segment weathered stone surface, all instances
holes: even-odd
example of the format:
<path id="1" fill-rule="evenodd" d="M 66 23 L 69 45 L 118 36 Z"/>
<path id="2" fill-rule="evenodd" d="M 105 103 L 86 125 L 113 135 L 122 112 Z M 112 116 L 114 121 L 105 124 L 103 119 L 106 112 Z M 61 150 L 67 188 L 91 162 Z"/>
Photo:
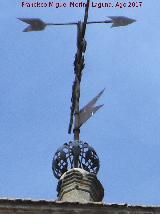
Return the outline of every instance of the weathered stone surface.
<path id="1" fill-rule="evenodd" d="M 121 213 L 132 214 L 160 214 L 160 206 L 158 207 L 133 206 L 123 205 L 119 205 L 115 204 L 111 205 L 106 205 L 102 203 L 82 203 L 55 201 L 40 201 L 22 200 L 18 200 L 0 199 L 0 214 L 117 214 Z"/>
<path id="2" fill-rule="evenodd" d="M 62 201 L 77 202 L 91 202 L 89 201 L 97 202 L 102 201 L 104 194 L 104 190 L 100 182 L 97 178 L 93 173 L 90 173 L 82 169 L 76 168 L 75 168 L 66 172 L 61 178 L 58 185 L 58 199 Z"/>

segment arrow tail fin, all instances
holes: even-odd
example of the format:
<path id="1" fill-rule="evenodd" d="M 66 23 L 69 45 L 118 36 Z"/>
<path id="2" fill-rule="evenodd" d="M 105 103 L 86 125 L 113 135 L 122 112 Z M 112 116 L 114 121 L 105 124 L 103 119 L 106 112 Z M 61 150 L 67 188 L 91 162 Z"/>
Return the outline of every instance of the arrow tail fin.
<path id="1" fill-rule="evenodd" d="M 79 128 L 88 120 L 104 105 L 102 104 L 103 105 L 93 106 L 95 105 L 97 101 L 103 93 L 105 89 L 104 89 L 99 93 L 97 94 L 99 95 L 97 95 L 86 105 L 80 110 L 79 115 Z"/>

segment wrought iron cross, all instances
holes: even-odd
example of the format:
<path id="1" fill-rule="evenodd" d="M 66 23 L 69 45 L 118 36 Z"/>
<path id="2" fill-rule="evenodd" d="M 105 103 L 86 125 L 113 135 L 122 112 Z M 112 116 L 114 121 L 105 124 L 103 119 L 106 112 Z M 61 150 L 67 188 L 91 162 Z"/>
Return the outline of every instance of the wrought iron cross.
<path id="1" fill-rule="evenodd" d="M 85 39 L 86 26 L 89 24 L 107 24 L 112 23 L 111 27 L 125 26 L 132 23 L 137 20 L 132 19 L 122 16 L 109 16 L 110 20 L 100 21 L 88 21 L 88 15 L 90 0 L 88 0 L 85 9 L 85 13 L 83 22 L 79 21 L 80 22 L 60 23 L 44 23 L 41 19 L 37 18 L 18 18 L 23 22 L 27 23 L 28 25 L 23 32 L 42 31 L 48 26 L 77 25 L 77 51 L 75 55 L 74 64 L 74 69 L 75 77 L 72 88 L 72 92 L 70 112 L 70 118 L 68 132 L 70 135 L 73 129 L 74 136 L 74 141 L 65 144 L 59 149 L 57 151 L 54 157 L 52 167 L 54 175 L 58 178 L 65 172 L 70 168 L 78 168 L 76 167 L 82 168 L 92 173 L 97 174 L 99 167 L 99 159 L 94 149 L 85 142 L 79 141 L 80 135 L 80 127 L 91 117 L 95 114 L 97 110 L 101 108 L 103 105 L 94 106 L 97 101 L 104 91 L 104 89 L 96 96 L 86 105 L 81 109 L 79 108 L 80 98 L 80 87 L 82 76 L 82 72 L 85 66 L 84 54 L 86 50 L 87 43 Z"/>

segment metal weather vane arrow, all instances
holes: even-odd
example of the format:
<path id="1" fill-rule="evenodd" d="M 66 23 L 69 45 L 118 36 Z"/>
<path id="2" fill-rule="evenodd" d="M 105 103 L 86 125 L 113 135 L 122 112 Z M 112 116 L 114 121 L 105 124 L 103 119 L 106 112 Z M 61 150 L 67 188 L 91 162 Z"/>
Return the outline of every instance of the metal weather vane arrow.
<path id="1" fill-rule="evenodd" d="M 87 143 L 79 140 L 80 136 L 80 130 L 81 126 L 87 122 L 103 105 L 96 105 L 97 101 L 103 93 L 105 89 L 98 93 L 90 102 L 86 104 L 83 108 L 79 109 L 80 103 L 80 88 L 83 71 L 85 64 L 84 54 L 86 50 L 87 43 L 85 39 L 86 26 L 89 24 L 111 24 L 111 28 L 112 27 L 126 26 L 136 21 L 127 17 L 121 16 L 108 16 L 109 20 L 99 21 L 88 21 L 88 15 L 90 0 L 87 0 L 85 11 L 84 20 L 79 22 L 57 23 L 47 23 L 38 18 L 17 18 L 21 21 L 29 25 L 22 32 L 27 32 L 42 31 L 48 26 L 56 26 L 73 25 L 77 27 L 77 49 L 74 60 L 74 72 L 75 76 L 72 87 L 72 91 L 70 113 L 70 118 L 68 130 L 68 133 L 74 132 L 74 141 L 70 141 L 68 144 L 66 143 L 60 148 L 58 149 L 53 158 L 52 167 L 55 177 L 59 179 L 67 170 L 71 168 L 75 168 L 79 167 L 84 169 L 91 173 L 97 174 L 99 169 L 99 159 L 97 155 L 95 150 Z"/>
<path id="2" fill-rule="evenodd" d="M 85 66 L 84 54 L 86 50 L 87 43 L 85 39 L 86 26 L 89 24 L 112 24 L 111 27 L 127 26 L 128 25 L 136 21 L 135 19 L 127 18 L 129 17 L 119 16 L 109 16 L 107 17 L 111 20 L 99 21 L 88 21 L 88 15 L 90 0 L 87 0 L 85 11 L 84 19 L 82 23 L 80 20 L 79 22 L 57 23 L 47 23 L 38 18 L 17 18 L 21 21 L 28 24 L 28 26 L 22 31 L 25 32 L 41 31 L 43 30 L 48 26 L 55 26 L 72 25 L 76 25 L 77 27 L 77 51 L 75 55 L 74 65 L 74 69 L 75 77 L 72 88 L 71 106 L 70 109 L 70 118 L 68 130 L 68 133 L 71 133 L 73 129 L 74 137 L 75 140 L 79 140 L 80 128 L 87 120 L 95 114 L 97 110 L 101 108 L 104 105 L 94 106 L 94 100 L 98 99 L 99 97 L 104 91 L 104 90 L 99 93 L 101 94 L 96 96 L 96 97 L 83 108 L 79 111 L 80 89 L 81 80 L 82 76 L 82 72 Z M 71 127 L 73 127 L 73 122 L 74 124 L 74 128 Z"/>
<path id="3" fill-rule="evenodd" d="M 79 23 L 77 22 L 59 23 L 46 23 L 40 19 L 38 18 L 17 18 L 21 21 L 28 24 L 27 28 L 26 28 L 22 31 L 24 32 L 41 31 L 45 29 L 47 25 L 48 26 L 55 26 L 72 25 L 76 25 Z M 115 27 L 126 26 L 135 22 L 137 20 L 122 16 L 109 16 L 107 17 L 111 19 L 110 20 L 100 21 L 88 21 L 87 20 L 86 25 L 91 24 L 112 24 L 111 27 Z M 83 33 L 84 34 L 84 31 L 83 29 Z M 83 35 L 83 37 L 85 36 Z"/>
<path id="4" fill-rule="evenodd" d="M 108 19 L 109 17 L 112 21 L 110 22 L 112 22 L 112 26 L 110 27 L 115 27 L 126 26 L 135 22 L 137 21 L 135 19 L 127 18 L 129 17 L 119 16 L 108 16 Z"/>

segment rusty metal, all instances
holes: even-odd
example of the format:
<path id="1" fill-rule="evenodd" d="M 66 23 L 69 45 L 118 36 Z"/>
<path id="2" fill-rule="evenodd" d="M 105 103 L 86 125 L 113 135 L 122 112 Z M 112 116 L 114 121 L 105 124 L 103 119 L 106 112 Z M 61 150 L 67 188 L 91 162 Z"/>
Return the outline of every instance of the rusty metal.
<path id="1" fill-rule="evenodd" d="M 81 82 L 83 71 L 85 64 L 84 54 L 86 50 L 87 44 L 85 38 L 86 28 L 87 24 L 97 24 L 102 23 L 106 24 L 111 23 L 113 27 L 125 26 L 137 21 L 123 16 L 109 16 L 110 20 L 100 21 L 88 21 L 88 15 L 90 0 L 87 0 L 84 18 L 83 22 L 79 21 L 80 22 L 58 23 L 44 23 L 41 19 L 35 18 L 18 18 L 19 20 L 28 24 L 28 25 L 24 30 L 24 32 L 36 31 L 40 31 L 44 30 L 46 26 L 53 25 L 57 26 L 70 25 L 77 25 L 77 50 L 75 55 L 74 64 L 74 72 L 75 76 L 74 81 L 72 87 L 72 92 L 70 112 L 70 118 L 68 130 L 68 133 L 74 132 L 74 142 L 65 143 L 62 147 L 57 150 L 53 159 L 52 166 L 53 172 L 55 177 L 59 179 L 62 175 L 70 169 L 75 168 L 81 168 L 93 174 L 97 174 L 99 169 L 99 159 L 94 149 L 85 142 L 79 140 L 80 138 L 80 130 L 81 126 L 97 112 L 103 105 L 95 106 L 96 102 L 103 93 L 104 89 L 96 96 L 86 105 L 80 110 L 80 92 Z"/>
<path id="2" fill-rule="evenodd" d="M 71 100 L 72 104 L 71 106 L 70 121 L 68 131 L 68 133 L 71 133 L 72 129 L 73 121 L 74 121 L 74 127 L 73 131 L 74 135 L 74 140 L 79 140 L 80 129 L 79 122 L 79 108 L 80 90 L 80 86 L 82 75 L 82 70 L 83 70 L 85 66 L 84 61 L 84 57 L 83 53 L 85 52 L 87 43 L 85 39 L 86 26 L 88 18 L 88 13 L 90 0 L 87 0 L 86 8 L 85 9 L 84 22 L 78 22 L 77 27 L 77 51 L 75 57 L 74 64 L 74 68 L 75 78 L 72 89 L 72 96 Z"/>

